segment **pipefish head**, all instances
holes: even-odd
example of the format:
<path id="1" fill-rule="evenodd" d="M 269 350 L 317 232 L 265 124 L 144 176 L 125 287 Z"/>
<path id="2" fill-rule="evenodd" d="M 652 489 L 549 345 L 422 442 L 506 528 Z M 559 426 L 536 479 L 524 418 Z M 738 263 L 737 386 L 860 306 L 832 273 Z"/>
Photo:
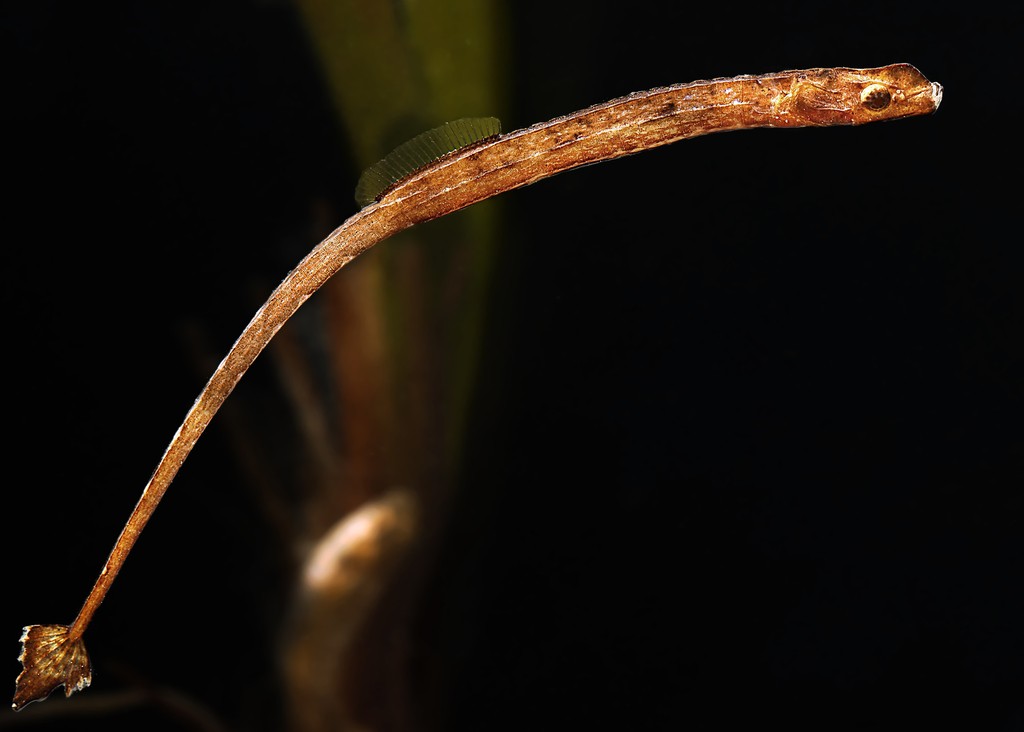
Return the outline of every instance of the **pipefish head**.
<path id="1" fill-rule="evenodd" d="M 786 100 L 789 114 L 799 118 L 806 124 L 822 125 L 841 124 L 857 124 L 929 114 L 935 111 L 941 102 L 943 91 L 941 85 L 930 81 L 916 68 L 910 64 L 901 63 L 871 69 L 837 68 L 813 70 L 795 80 L 789 96 Z"/>

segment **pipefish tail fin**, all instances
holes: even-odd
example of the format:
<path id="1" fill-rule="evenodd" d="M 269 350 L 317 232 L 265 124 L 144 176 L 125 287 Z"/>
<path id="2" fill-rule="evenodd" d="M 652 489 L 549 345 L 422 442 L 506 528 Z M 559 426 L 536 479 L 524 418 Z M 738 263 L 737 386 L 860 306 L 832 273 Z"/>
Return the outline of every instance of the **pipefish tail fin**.
<path id="1" fill-rule="evenodd" d="M 91 682 L 91 666 L 82 638 L 71 639 L 68 626 L 60 625 L 33 625 L 25 627 L 21 637 L 22 649 L 19 659 L 24 668 L 17 678 L 12 708 L 17 711 L 31 703 L 45 698 L 57 687 L 63 685 L 68 696 L 87 687 Z"/>
<path id="2" fill-rule="evenodd" d="M 384 158 L 364 171 L 359 180 L 355 192 L 355 197 L 361 208 L 379 199 L 384 193 L 398 182 L 425 166 L 452 152 L 499 135 L 501 131 L 500 121 L 493 117 L 458 119 L 423 133 L 398 146 Z"/>

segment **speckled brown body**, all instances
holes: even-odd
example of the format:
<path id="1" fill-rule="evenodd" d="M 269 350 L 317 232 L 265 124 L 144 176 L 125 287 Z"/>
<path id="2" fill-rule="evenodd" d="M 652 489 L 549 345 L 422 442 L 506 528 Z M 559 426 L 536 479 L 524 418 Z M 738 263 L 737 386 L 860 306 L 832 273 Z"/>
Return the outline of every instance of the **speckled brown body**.
<path id="1" fill-rule="evenodd" d="M 72 626 L 31 626 L 60 637 L 59 654 L 46 644 L 25 643 L 14 708 L 22 707 L 64 683 L 68 694 L 90 683 L 82 635 L 138 537 L 193 446 L 245 372 L 283 324 L 325 282 L 362 252 L 405 228 L 448 214 L 477 202 L 573 168 L 626 155 L 708 133 L 748 128 L 848 125 L 927 114 L 938 108 L 942 90 L 909 64 L 898 64 L 874 69 L 827 68 L 699 81 L 636 93 L 454 151 L 395 184 L 376 201 L 349 218 L 306 256 L 275 290 L 240 335 L 199 396 L 162 457 Z"/>
<path id="2" fill-rule="evenodd" d="M 708 133 L 758 127 L 795 127 L 850 125 L 933 113 L 941 100 L 941 89 L 908 64 L 898 64 L 874 69 L 824 68 L 700 81 L 640 92 L 504 135 L 466 151 L 457 151 L 415 174 L 388 191 L 374 207 L 378 209 L 400 208 L 402 218 L 417 224 L 504 191 L 520 187 L 579 166 L 612 159 Z M 873 109 L 861 103 L 865 91 L 886 89 L 890 103 Z"/>

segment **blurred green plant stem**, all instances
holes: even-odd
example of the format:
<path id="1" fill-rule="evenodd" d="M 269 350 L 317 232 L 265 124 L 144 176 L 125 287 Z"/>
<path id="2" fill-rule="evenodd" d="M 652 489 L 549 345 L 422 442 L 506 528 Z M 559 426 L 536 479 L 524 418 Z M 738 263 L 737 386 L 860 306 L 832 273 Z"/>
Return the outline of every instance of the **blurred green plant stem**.
<path id="1" fill-rule="evenodd" d="M 417 591 L 431 570 L 432 545 L 444 524 L 462 451 L 468 409 L 480 355 L 484 307 L 492 269 L 499 210 L 492 201 L 405 233 L 368 253 L 325 287 L 320 296 L 329 347 L 328 371 L 337 402 L 327 406 L 330 417 L 308 415 L 310 423 L 337 425 L 329 440 L 340 469 L 325 471 L 308 486 L 304 545 L 313 546 L 345 515 L 397 486 L 407 488 L 415 498 L 420 519 L 407 555 L 375 607 L 368 610 L 359 603 L 339 603 L 336 612 L 317 612 L 323 627 L 285 637 L 284 644 L 341 638 L 351 639 L 342 653 L 328 640 L 319 646 L 336 657 L 316 665 L 336 672 L 319 680 L 327 693 L 314 694 L 326 707 L 314 715 L 293 709 L 288 721 L 304 732 L 350 726 L 353 719 L 370 728 L 405 729 L 413 727 L 408 663 Z M 354 161 L 366 168 L 403 141 L 443 122 L 466 116 L 500 116 L 504 109 L 502 9 L 494 0 L 469 0 L 384 2 L 376 0 L 296 0 Z M 333 227 L 352 210 L 350 201 L 342 201 Z"/>

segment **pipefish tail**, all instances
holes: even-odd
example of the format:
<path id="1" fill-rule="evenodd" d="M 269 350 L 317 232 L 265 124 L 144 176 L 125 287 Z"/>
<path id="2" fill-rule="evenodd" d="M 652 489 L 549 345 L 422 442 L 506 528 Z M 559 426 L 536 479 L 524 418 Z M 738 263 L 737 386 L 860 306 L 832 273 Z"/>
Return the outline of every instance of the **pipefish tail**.
<path id="1" fill-rule="evenodd" d="M 17 680 L 13 708 L 19 709 L 63 685 L 67 696 L 91 683 L 91 672 L 82 636 L 141 532 L 194 445 L 250 365 L 291 315 L 336 272 L 369 248 L 408 227 L 443 216 L 490 197 L 583 165 L 612 159 L 704 134 L 749 128 L 853 125 L 929 114 L 939 107 L 943 90 L 908 63 L 870 69 L 820 68 L 699 81 L 639 92 L 503 135 L 477 121 L 453 123 L 458 133 L 466 133 L 468 144 L 449 150 L 436 130 L 404 149 L 422 153 L 424 159 L 404 162 L 404 153 L 372 168 L 358 195 L 366 205 L 315 247 L 281 282 L 239 336 L 198 397 L 161 458 L 74 622 L 69 626 L 27 626 L 23 636 L 22 671 Z"/>

